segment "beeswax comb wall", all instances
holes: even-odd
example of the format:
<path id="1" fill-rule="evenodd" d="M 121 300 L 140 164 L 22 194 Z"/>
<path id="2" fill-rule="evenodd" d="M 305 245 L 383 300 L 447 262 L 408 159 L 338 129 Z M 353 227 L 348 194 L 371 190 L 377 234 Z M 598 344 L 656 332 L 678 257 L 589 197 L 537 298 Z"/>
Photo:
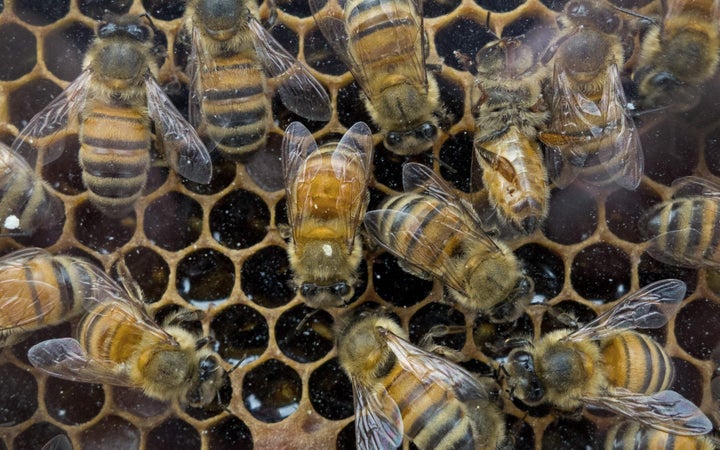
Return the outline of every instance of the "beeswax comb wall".
<path id="1" fill-rule="evenodd" d="M 139 392 L 99 385 L 80 384 L 47 377 L 28 365 L 26 349 L 44 339 L 71 335 L 72 324 L 56 325 L 1 353 L 0 370 L 0 449 L 37 449 L 58 433 L 68 434 L 76 448 L 211 449 L 354 448 L 352 391 L 336 360 L 331 328 L 338 310 L 317 313 L 299 327 L 308 310 L 292 292 L 285 246 L 277 227 L 286 221 L 278 155 L 282 130 L 294 119 L 276 100 L 276 122 L 266 150 L 240 166 L 217 162 L 213 180 L 207 187 L 181 181 L 160 163 L 152 167 L 150 182 L 131 219 L 107 219 L 88 206 L 74 150 L 40 171 L 66 203 L 67 219 L 63 227 L 32 238 L 0 240 L 2 253 L 31 245 L 90 258 L 110 269 L 121 253 L 145 292 L 152 313 L 164 315 L 177 305 L 206 309 L 203 330 L 215 336 L 228 369 L 240 362 L 222 396 L 230 412 L 220 408 L 186 410 L 147 399 Z M 550 215 L 542 229 L 510 243 L 535 280 L 536 300 L 513 330 L 473 322 L 473 318 L 439 302 L 442 286 L 405 275 L 390 255 L 373 249 L 362 266 L 363 282 L 354 305 L 372 301 L 393 309 L 415 342 L 435 324 L 467 325 L 467 332 L 445 337 L 441 342 L 475 357 L 467 366 L 480 373 L 489 373 L 486 343 L 498 343 L 513 332 L 541 334 L 561 325 L 548 314 L 548 303 L 586 322 L 608 302 L 651 281 L 672 277 L 686 281 L 690 291 L 677 317 L 653 335 L 664 343 L 679 372 L 673 388 L 709 412 L 715 407 L 710 386 L 715 367 L 712 352 L 720 336 L 720 302 L 713 289 L 718 280 L 706 271 L 674 268 L 651 259 L 635 224 L 642 210 L 671 196 L 670 182 L 679 177 L 694 174 L 711 178 L 720 176 L 720 83 L 717 78 L 705 88 L 701 103 L 687 114 L 654 113 L 640 117 L 647 169 L 641 185 L 635 192 L 599 190 L 579 183 L 552 193 Z M 147 10 L 159 31 L 158 43 L 167 43 L 168 55 L 159 80 L 181 110 L 187 97 L 187 79 L 178 68 L 187 60 L 187 46 L 176 38 L 185 4 L 179 0 L 7 0 L 0 4 L 0 122 L 7 123 L 0 136 L 9 145 L 25 123 L 77 76 L 96 21 L 106 12 L 139 14 Z M 430 62 L 443 63 L 438 77 L 443 99 L 454 119 L 429 158 L 423 158 L 458 188 L 459 195 L 483 198 L 482 192 L 468 193 L 473 121 L 469 102 L 472 79 L 451 54 L 455 49 L 471 55 L 493 37 L 484 27 L 489 10 L 495 30 L 505 35 L 532 35 L 543 49 L 565 1 L 430 0 L 423 7 L 430 45 Z M 278 22 L 271 33 L 310 66 L 331 94 L 335 113 L 330 124 L 304 122 L 321 138 L 339 134 L 359 119 L 370 122 L 359 102 L 357 87 L 325 43 L 304 0 L 280 0 Z M 586 413 L 579 421 L 551 415 L 549 408 L 526 408 L 506 401 L 509 429 L 518 448 L 582 448 L 594 445 L 595 433 L 611 426 L 617 418 Z M 400 189 L 401 160 L 382 149 L 378 135 L 371 206 Z M 638 5 L 619 0 L 619 6 L 654 8 L 644 2 Z M 67 135 L 71 148 L 77 148 L 77 136 Z"/>

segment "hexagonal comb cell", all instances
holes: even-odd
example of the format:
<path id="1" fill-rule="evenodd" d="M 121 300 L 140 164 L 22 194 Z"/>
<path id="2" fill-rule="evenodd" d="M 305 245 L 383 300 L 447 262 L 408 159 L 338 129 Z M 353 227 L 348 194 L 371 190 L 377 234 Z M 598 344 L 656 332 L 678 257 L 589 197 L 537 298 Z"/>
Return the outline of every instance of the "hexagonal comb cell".
<path id="1" fill-rule="evenodd" d="M 270 246 L 258 251 L 245 261 L 242 267 L 241 276 L 242 290 L 250 300 L 262 306 L 271 308 L 282 306 L 292 299 L 294 292 L 290 285 L 291 274 L 285 250 L 276 246 Z"/>
<path id="2" fill-rule="evenodd" d="M 14 13 L 23 21 L 32 25 L 48 25 L 64 17 L 70 10 L 70 0 L 50 0 L 46 2 L 38 2 L 31 0 L 20 0 L 13 3 Z"/>
<path id="3" fill-rule="evenodd" d="M 321 415 L 326 418 L 332 420 L 340 420 L 352 416 L 354 412 L 353 403 L 352 385 L 340 366 L 336 358 L 333 358 L 319 367 L 310 375 L 309 383 L 309 396 L 314 409 Z"/>
<path id="4" fill-rule="evenodd" d="M 3 64 L 0 68 L 0 80 L 5 81 L 15 80 L 30 72 L 36 64 L 36 56 L 35 51 L 36 39 L 32 32 L 21 25 L 11 22 L 0 25 L 0 35 L 7 37 L 0 44 L 0 54 L 6 55 L 15 54 L 20 57 L 14 58 L 12 63 Z"/>
<path id="5" fill-rule="evenodd" d="M 262 422 L 273 423 L 279 422 L 287 418 L 297 410 L 302 394 L 302 383 L 297 373 L 289 366 L 276 359 L 271 359 L 254 367 L 245 374 L 241 388 L 243 404 L 254 417 Z"/>
<path id="6" fill-rule="evenodd" d="M 259 312 L 246 305 L 231 305 L 221 310 L 214 318 L 211 323 L 210 328 L 218 341 L 219 345 L 218 351 L 225 360 L 235 365 L 244 366 L 257 359 L 266 351 L 269 341 L 269 328 L 266 320 Z"/>
<path id="7" fill-rule="evenodd" d="M 151 202 L 145 211 L 144 231 L 148 238 L 165 250 L 176 251 L 189 246 L 198 239 L 202 231 L 202 208 L 197 201 L 179 192 L 171 192 Z"/>
<path id="8" fill-rule="evenodd" d="M 78 22 L 74 22 L 55 29 L 49 33 L 45 42 L 44 51 L 45 63 L 49 71 L 54 75 L 63 80 L 71 81 L 77 77 L 80 73 L 81 68 L 84 55 L 88 48 L 90 43 L 94 37 L 94 30 L 82 23 Z"/>
<path id="9" fill-rule="evenodd" d="M 71 425 L 76 425 L 90 421 L 100 412 L 105 402 L 105 397 L 103 387 L 96 384 L 78 383 L 51 377 L 46 381 L 44 402 L 50 416 L 61 423 Z M 82 397 L 82 403 L 78 401 Z"/>
<path id="10" fill-rule="evenodd" d="M 246 248 L 258 243 L 265 237 L 270 220 L 270 211 L 262 198 L 248 191 L 238 190 L 229 193 L 222 197 L 214 206 L 210 213 L 209 224 L 214 239 L 227 248 L 236 249 Z"/>
<path id="11" fill-rule="evenodd" d="M 176 278 L 176 289 L 182 298 L 197 307 L 205 307 L 208 302 L 218 303 L 227 300 L 231 295 L 235 278 L 235 266 L 229 258 L 221 253 L 211 249 L 202 249 L 189 254 L 178 263 Z"/>

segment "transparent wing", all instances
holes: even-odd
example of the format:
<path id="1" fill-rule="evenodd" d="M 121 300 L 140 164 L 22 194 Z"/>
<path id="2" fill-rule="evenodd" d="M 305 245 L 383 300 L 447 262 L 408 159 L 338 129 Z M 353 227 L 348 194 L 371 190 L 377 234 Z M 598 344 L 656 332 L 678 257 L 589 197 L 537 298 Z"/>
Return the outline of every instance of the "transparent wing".
<path id="1" fill-rule="evenodd" d="M 396 357 L 400 365 L 406 370 L 412 373 L 424 384 L 437 384 L 445 390 L 454 392 L 461 401 L 477 399 L 486 399 L 490 396 L 485 387 L 480 384 L 477 378 L 461 367 L 435 354 L 428 352 L 417 347 L 388 330 L 382 329 L 381 334 Z"/>
<path id="2" fill-rule="evenodd" d="M 405 192 L 417 191 L 440 201 L 447 207 L 454 210 L 456 214 L 462 217 L 464 222 L 467 226 L 462 233 L 470 235 L 474 240 L 482 243 L 491 250 L 500 251 L 496 243 L 484 232 L 481 220 L 471 205 L 454 194 L 451 186 L 429 167 L 418 163 L 409 162 L 403 165 L 403 188 Z"/>
<path id="3" fill-rule="evenodd" d="M 68 126 L 71 120 L 75 120 L 84 106 L 92 74 L 91 69 L 85 69 L 73 82 L 42 110 L 32 118 L 19 134 L 12 146 L 12 150 L 20 155 L 28 161 L 36 161 L 38 138 L 49 138 L 51 143 L 54 139 L 54 135 Z M 62 154 L 64 147 L 59 140 L 57 145 L 42 144 L 45 151 L 43 155 L 43 165 L 55 160 Z"/>
<path id="4" fill-rule="evenodd" d="M 439 264 L 436 256 L 443 253 L 447 239 L 454 239 L 465 233 L 467 239 L 472 238 L 465 227 L 452 227 L 440 216 L 447 214 L 447 209 L 439 210 L 433 225 L 437 226 L 438 236 L 442 234 L 445 238 L 441 240 L 435 236 L 431 238 L 424 233 L 417 231 L 422 229 L 423 218 L 394 210 L 387 209 L 367 212 L 364 221 L 365 226 L 370 235 L 383 247 L 406 263 L 418 270 L 419 273 L 429 273 L 435 278 L 439 279 L 453 289 L 466 295 L 465 291 L 464 282 L 458 275 L 449 258 L 442 258 Z M 383 222 L 401 224 L 388 232 Z M 414 248 L 411 253 L 404 250 L 410 247 Z"/>
<path id="5" fill-rule="evenodd" d="M 248 22 L 249 27 L 253 33 L 251 34 L 256 52 L 263 66 L 270 77 L 279 79 L 278 93 L 286 107 L 295 113 L 307 119 L 319 121 L 326 121 L 330 119 L 332 112 L 329 96 L 323 87 L 304 65 L 287 52 L 284 48 L 256 19 L 251 17 Z"/>
<path id="6" fill-rule="evenodd" d="M 283 170 L 283 174 L 286 188 L 288 219 L 293 230 L 294 238 L 297 238 L 295 231 L 302 228 L 302 219 L 308 215 L 307 211 L 302 211 L 298 204 L 298 199 L 296 193 L 296 182 L 299 182 L 300 170 L 304 165 L 307 155 L 317 150 L 317 145 L 311 133 L 304 125 L 299 122 L 293 122 L 286 128 L 281 147 L 281 154 Z M 312 170 L 304 169 L 303 174 L 303 178 L 314 177 L 317 173 L 317 166 Z M 303 199 L 302 205 L 309 205 L 312 203 Z"/>
<path id="7" fill-rule="evenodd" d="M 400 411 L 396 403 L 382 387 L 378 390 L 373 387 L 367 386 L 358 381 L 355 377 L 351 377 L 355 402 L 355 422 L 356 442 L 358 450 L 394 449 L 402 444 L 404 428 Z"/>
<path id="8" fill-rule="evenodd" d="M 701 196 L 720 200 L 720 185 L 712 181 L 696 176 L 689 176 L 679 178 L 673 181 L 672 186 L 676 190 L 672 198 L 678 198 L 694 196 Z"/>
<path id="9" fill-rule="evenodd" d="M 203 122 L 203 119 L 200 106 L 203 98 L 201 79 L 201 71 L 212 63 L 212 58 L 208 57 L 201 39 L 199 30 L 193 26 L 191 33 L 191 50 L 186 67 L 186 71 L 190 79 L 190 91 L 188 109 L 188 114 L 189 122 L 194 128 L 198 129 Z"/>
<path id="10" fill-rule="evenodd" d="M 73 450 L 72 444 L 68 437 L 62 434 L 61 434 L 54 437 L 47 442 L 42 448 L 42 450 Z"/>
<path id="11" fill-rule="evenodd" d="M 605 117 L 605 122 L 612 125 L 605 131 L 612 139 L 611 144 L 601 146 L 598 156 L 608 174 L 615 179 L 616 183 L 629 190 L 634 190 L 640 183 L 643 172 L 644 160 L 641 147 L 640 137 L 633 120 L 626 108 L 627 103 L 618 68 L 614 63 L 608 67 L 606 74 L 605 85 L 600 103 L 600 108 Z"/>
<path id="12" fill-rule="evenodd" d="M 637 394 L 623 389 L 616 389 L 601 397 L 584 397 L 583 399 L 586 404 L 609 410 L 649 426 L 669 433 L 681 435 L 702 435 L 711 431 L 713 427 L 710 421 L 697 406 L 676 392 L 667 390 L 648 395 Z"/>
<path id="13" fill-rule="evenodd" d="M 187 122 L 175 107 L 151 74 L 149 72 L 145 78 L 145 82 L 148 104 L 148 112 L 155 125 L 158 141 L 161 142 L 165 158 L 174 171 L 191 181 L 205 184 L 210 181 L 212 174 L 212 164 L 210 156 L 206 148 L 191 125 Z"/>
<path id="14" fill-rule="evenodd" d="M 620 330 L 647 329 L 659 328 L 667 323 L 669 317 L 674 316 L 686 294 L 686 284 L 678 279 L 667 279 L 652 283 L 626 296 L 610 309 L 601 314 L 597 318 L 568 335 L 565 339 L 580 341 L 588 339 L 600 339 L 611 335 Z"/>
<path id="15" fill-rule="evenodd" d="M 369 127 L 363 122 L 357 122 L 343 136 L 331 156 L 331 163 L 337 180 L 340 184 L 340 192 L 353 192 L 353 196 L 349 198 L 342 195 L 338 196 L 337 210 L 342 223 L 346 246 L 351 250 L 358 229 L 365 212 L 367 204 L 367 186 L 370 181 L 373 149 L 372 133 Z"/>
<path id="16" fill-rule="evenodd" d="M 28 360 L 35 367 L 53 376 L 73 381 L 91 383 L 97 383 L 121 386 L 136 387 L 130 379 L 126 366 L 116 364 L 110 361 L 101 361 L 90 358 L 77 340 L 70 338 L 61 338 L 41 342 L 30 348 L 28 352 Z"/>

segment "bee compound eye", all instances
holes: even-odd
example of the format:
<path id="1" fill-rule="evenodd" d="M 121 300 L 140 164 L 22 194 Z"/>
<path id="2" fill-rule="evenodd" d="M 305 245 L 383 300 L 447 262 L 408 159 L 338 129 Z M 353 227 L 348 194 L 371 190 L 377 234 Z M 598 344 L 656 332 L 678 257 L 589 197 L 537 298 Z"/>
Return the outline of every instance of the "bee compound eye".
<path id="1" fill-rule="evenodd" d="M 421 126 L 420 130 L 419 130 L 422 137 L 426 139 L 433 139 L 437 133 L 437 127 L 434 125 L 430 123 L 426 123 Z"/>
<path id="2" fill-rule="evenodd" d="M 665 88 L 680 85 L 681 83 L 672 73 L 668 72 L 661 72 L 652 77 L 651 84 L 656 87 Z"/>
<path id="3" fill-rule="evenodd" d="M 114 23 L 103 23 L 98 29 L 97 35 L 102 38 L 107 37 L 117 32 L 118 26 Z"/>
<path id="4" fill-rule="evenodd" d="M 309 283 L 304 283 L 301 287 L 300 292 L 303 297 L 312 297 L 318 294 L 318 288 L 316 285 Z"/>
<path id="5" fill-rule="evenodd" d="M 386 136 L 385 141 L 387 145 L 393 147 L 399 145 L 402 139 L 400 134 L 396 132 L 389 132 Z"/>
<path id="6" fill-rule="evenodd" d="M 350 287 L 347 283 L 343 282 L 341 282 L 332 286 L 331 290 L 333 294 L 340 297 L 344 297 L 348 295 L 350 292 Z"/>
<path id="7" fill-rule="evenodd" d="M 534 361 L 532 356 L 529 352 L 525 351 L 516 351 L 511 357 L 512 362 L 515 367 L 523 369 L 524 372 L 534 372 Z"/>
<path id="8" fill-rule="evenodd" d="M 218 362 L 214 356 L 208 356 L 210 357 L 203 358 L 200 362 L 200 381 L 205 381 L 211 378 L 212 373 L 214 373 L 218 368 Z"/>

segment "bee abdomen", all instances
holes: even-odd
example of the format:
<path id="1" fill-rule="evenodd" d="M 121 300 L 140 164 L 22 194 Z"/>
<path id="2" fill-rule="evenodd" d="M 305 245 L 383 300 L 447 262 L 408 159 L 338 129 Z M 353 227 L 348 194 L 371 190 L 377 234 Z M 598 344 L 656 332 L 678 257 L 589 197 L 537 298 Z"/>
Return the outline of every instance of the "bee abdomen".
<path id="1" fill-rule="evenodd" d="M 4 224 L 0 224 L 0 232 L 4 233 L 23 232 L 30 232 L 50 219 L 60 219 L 54 217 L 54 213 L 60 211 L 63 207 L 61 201 L 49 191 L 39 179 L 35 179 L 19 169 L 9 172 L 6 177 L 0 178 L 0 217 L 5 218 L 15 214 L 19 221 L 19 230 L 7 230 Z"/>
<path id="2" fill-rule="evenodd" d="M 672 434 L 652 428 L 644 427 L 637 422 L 629 421 L 625 421 L 615 426 L 609 430 L 605 438 L 604 450 L 710 450 L 714 448 L 711 443 L 701 436 L 684 436 Z"/>
<path id="3" fill-rule="evenodd" d="M 651 338 L 642 334 L 631 332 L 624 332 L 603 341 L 601 352 L 606 369 L 608 382 L 612 386 L 624 388 L 636 393 L 651 394 L 668 388 L 674 379 L 674 365 L 662 347 Z"/>
<path id="4" fill-rule="evenodd" d="M 201 106 L 208 135 L 230 159 L 236 159 L 247 153 L 260 149 L 265 143 L 271 107 L 266 92 L 265 77 L 256 62 L 241 55 L 230 58 L 216 58 L 215 69 L 202 72 L 203 97 Z"/>
<path id="5" fill-rule="evenodd" d="M 78 324 L 78 340 L 81 346 L 88 351 L 89 356 L 101 360 L 113 361 L 117 363 L 122 363 L 130 359 L 143 337 L 143 332 L 136 324 L 138 318 L 125 309 L 118 306 L 112 302 L 95 304 Z"/>

